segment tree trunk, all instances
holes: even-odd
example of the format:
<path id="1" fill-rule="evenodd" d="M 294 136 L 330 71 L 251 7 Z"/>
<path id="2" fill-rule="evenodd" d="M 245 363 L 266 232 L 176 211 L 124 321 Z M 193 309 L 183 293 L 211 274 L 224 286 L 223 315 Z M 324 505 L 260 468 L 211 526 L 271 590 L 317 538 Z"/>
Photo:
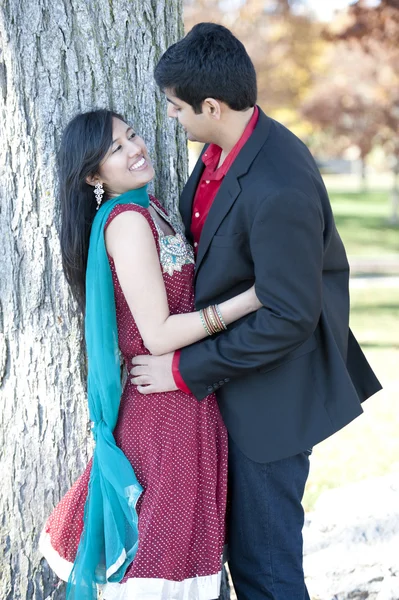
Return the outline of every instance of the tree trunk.
<path id="1" fill-rule="evenodd" d="M 85 466 L 92 445 L 87 429 L 84 365 L 80 323 L 63 278 L 57 232 L 57 201 L 54 176 L 55 152 L 61 131 L 72 116 L 80 111 L 107 106 L 121 113 L 136 126 L 148 144 L 157 175 L 154 191 L 168 207 L 174 206 L 187 173 L 186 146 L 183 135 L 167 117 L 165 103 L 153 80 L 153 67 L 162 52 L 182 35 L 181 0 L 29 0 L 4 0 L 0 6 L 0 261 L 1 284 L 0 307 L 0 387 L 1 403 L 0 426 L 1 470 L 0 508 L 1 522 L 0 600 L 64 598 L 57 579 L 40 559 L 37 549 L 38 536 L 47 516 Z"/>
<path id="2" fill-rule="evenodd" d="M 367 182 L 367 169 L 366 156 L 361 156 L 360 161 L 361 161 L 360 168 L 360 175 L 361 179 L 360 183 L 361 189 L 362 192 L 366 192 L 368 187 Z"/>

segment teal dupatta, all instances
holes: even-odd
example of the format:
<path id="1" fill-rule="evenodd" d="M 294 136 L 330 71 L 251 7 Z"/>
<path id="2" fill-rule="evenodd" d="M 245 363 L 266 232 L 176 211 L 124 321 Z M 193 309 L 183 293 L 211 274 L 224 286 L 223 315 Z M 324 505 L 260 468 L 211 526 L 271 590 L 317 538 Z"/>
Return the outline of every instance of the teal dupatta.
<path id="1" fill-rule="evenodd" d="M 86 300 L 85 333 L 88 362 L 88 393 L 89 413 L 93 426 L 95 445 L 87 499 L 85 506 L 83 531 L 67 588 L 67 600 L 97 600 L 97 584 L 120 581 L 134 558 L 138 545 L 138 519 L 135 507 L 142 490 L 130 463 L 121 449 L 116 446 L 113 431 L 116 426 L 121 395 L 121 379 L 115 302 L 112 275 L 105 246 L 104 227 L 113 208 L 119 204 L 133 203 L 145 207 L 149 206 L 147 185 L 107 201 L 98 211 L 94 219 L 91 231 L 86 276 Z"/>

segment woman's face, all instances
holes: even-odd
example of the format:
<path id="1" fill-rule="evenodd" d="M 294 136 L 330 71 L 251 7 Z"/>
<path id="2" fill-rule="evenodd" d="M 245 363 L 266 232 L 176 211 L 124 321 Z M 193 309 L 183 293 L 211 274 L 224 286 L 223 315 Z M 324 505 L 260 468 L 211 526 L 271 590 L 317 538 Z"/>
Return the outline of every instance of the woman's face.
<path id="1" fill-rule="evenodd" d="M 134 131 L 131 127 L 119 119 L 114 117 L 112 131 L 113 137 L 113 141 L 109 151 L 100 164 L 98 175 L 100 180 L 110 197 L 115 197 L 133 189 L 142 187 L 154 178 L 154 170 L 144 142 Z"/>

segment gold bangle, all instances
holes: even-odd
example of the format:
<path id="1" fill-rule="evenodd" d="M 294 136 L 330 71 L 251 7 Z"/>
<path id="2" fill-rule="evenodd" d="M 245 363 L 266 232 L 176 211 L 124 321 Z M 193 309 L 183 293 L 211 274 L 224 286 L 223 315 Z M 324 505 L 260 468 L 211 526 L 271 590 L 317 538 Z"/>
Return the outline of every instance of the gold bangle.
<path id="1" fill-rule="evenodd" d="M 208 314 L 211 322 L 212 323 L 213 333 L 217 333 L 219 332 L 219 328 L 216 321 L 214 312 L 214 308 L 213 306 L 209 306 L 207 309 Z"/>
<path id="2" fill-rule="evenodd" d="M 223 330 L 227 330 L 227 327 L 220 310 L 219 304 L 214 306 L 215 312 L 216 312 Z"/>
<path id="3" fill-rule="evenodd" d="M 216 332 L 215 327 L 212 321 L 209 309 L 209 307 L 206 307 L 204 310 L 204 316 L 208 326 L 208 328 L 211 332 L 211 334 L 217 333 Z"/>

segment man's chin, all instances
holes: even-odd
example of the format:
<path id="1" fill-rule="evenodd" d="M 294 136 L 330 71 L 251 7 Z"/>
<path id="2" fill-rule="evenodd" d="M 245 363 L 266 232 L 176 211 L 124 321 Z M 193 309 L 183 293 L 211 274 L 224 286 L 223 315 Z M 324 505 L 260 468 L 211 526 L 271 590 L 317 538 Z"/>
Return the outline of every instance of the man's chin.
<path id="1" fill-rule="evenodd" d="M 187 139 L 191 142 L 199 142 L 200 140 L 192 134 L 188 132 L 187 133 Z"/>

